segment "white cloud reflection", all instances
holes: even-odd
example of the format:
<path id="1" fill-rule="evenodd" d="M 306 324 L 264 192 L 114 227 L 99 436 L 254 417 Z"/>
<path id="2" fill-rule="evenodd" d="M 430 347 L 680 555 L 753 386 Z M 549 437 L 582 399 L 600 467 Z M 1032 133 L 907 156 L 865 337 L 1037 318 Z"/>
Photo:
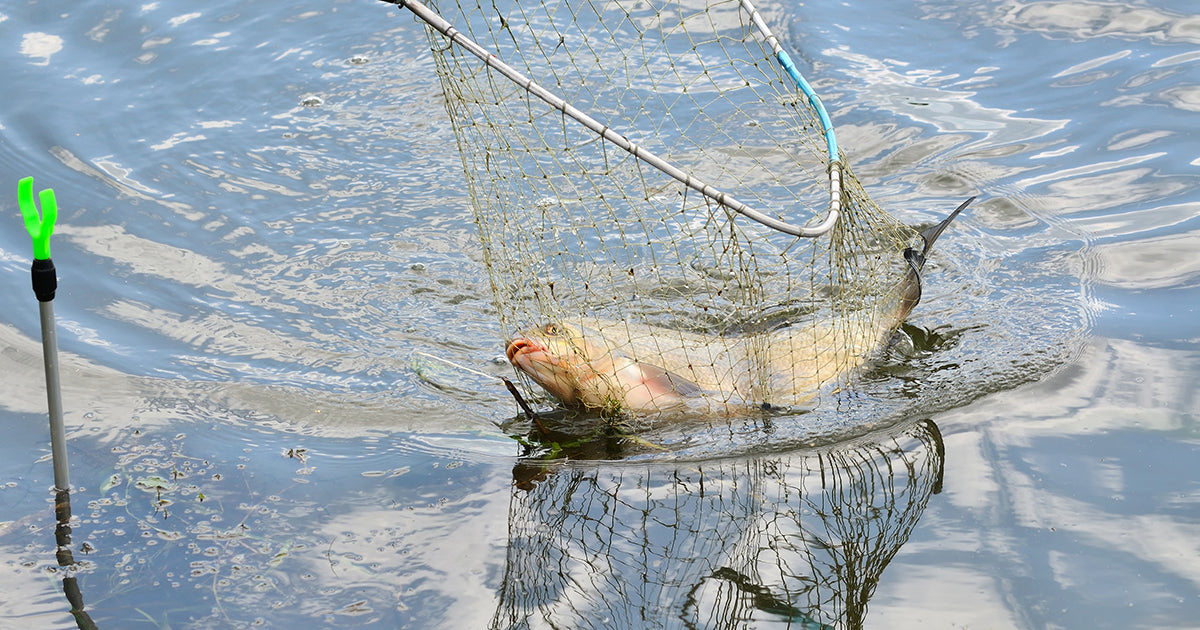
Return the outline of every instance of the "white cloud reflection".
<path id="1" fill-rule="evenodd" d="M 20 47 L 20 54 L 33 59 L 36 65 L 48 65 L 51 56 L 63 49 L 63 41 L 61 37 L 39 32 L 24 33 Z"/>

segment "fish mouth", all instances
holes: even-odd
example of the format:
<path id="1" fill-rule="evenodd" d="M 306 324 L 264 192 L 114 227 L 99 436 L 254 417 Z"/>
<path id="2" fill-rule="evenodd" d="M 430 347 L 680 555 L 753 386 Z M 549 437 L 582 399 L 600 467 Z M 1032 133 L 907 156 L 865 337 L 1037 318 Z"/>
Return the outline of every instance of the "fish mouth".
<path id="1" fill-rule="evenodd" d="M 548 392 L 567 404 L 572 404 L 577 398 L 574 392 L 574 382 L 568 366 L 564 365 L 562 359 L 553 354 L 546 345 L 536 340 L 525 338 L 518 338 L 509 342 L 506 349 L 506 355 L 513 366 L 528 376 Z"/>
<path id="2" fill-rule="evenodd" d="M 509 342 L 506 349 L 506 355 L 511 364 L 518 365 L 518 358 L 531 353 L 538 352 L 544 353 L 548 350 L 545 346 L 533 340 L 525 338 L 518 338 Z"/>
<path id="3" fill-rule="evenodd" d="M 541 381 L 547 378 L 554 378 L 554 374 L 564 368 L 562 359 L 551 352 L 548 346 L 537 340 L 526 338 L 518 338 L 509 342 L 506 351 L 506 355 L 512 365 Z"/>

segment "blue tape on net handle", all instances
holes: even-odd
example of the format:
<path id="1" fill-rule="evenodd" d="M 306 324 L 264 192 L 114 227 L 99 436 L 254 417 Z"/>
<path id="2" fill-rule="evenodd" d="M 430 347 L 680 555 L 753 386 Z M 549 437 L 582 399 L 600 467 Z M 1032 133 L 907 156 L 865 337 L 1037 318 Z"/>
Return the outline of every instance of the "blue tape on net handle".
<path id="1" fill-rule="evenodd" d="M 786 51 L 778 50 L 775 55 L 785 71 L 798 87 L 808 98 L 810 104 L 816 112 L 822 125 L 823 134 L 826 140 L 830 163 L 840 162 L 839 155 L 834 128 L 827 112 L 821 100 L 810 85 L 798 71 Z"/>

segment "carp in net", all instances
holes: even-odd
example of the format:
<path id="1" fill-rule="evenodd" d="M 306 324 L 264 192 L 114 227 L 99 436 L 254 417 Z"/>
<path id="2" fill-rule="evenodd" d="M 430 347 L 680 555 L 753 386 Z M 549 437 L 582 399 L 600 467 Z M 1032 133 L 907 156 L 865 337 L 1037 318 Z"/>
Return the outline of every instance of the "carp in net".
<path id="1" fill-rule="evenodd" d="M 430 2 L 393 0 L 425 21 L 457 142 L 509 358 L 525 377 L 526 392 L 537 393 L 534 382 L 562 402 L 612 413 L 719 412 L 766 406 L 803 407 L 840 386 L 867 361 L 919 299 L 919 272 L 924 252 L 917 234 L 874 204 L 845 164 L 823 106 L 767 27 L 767 19 L 745 0 L 644 1 Z"/>

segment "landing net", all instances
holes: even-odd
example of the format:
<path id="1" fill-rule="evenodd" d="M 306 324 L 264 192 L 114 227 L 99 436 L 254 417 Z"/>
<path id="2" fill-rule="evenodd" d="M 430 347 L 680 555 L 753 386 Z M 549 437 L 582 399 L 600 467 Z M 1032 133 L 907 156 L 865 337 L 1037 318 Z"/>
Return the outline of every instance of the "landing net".
<path id="1" fill-rule="evenodd" d="M 895 323 L 896 291 L 906 271 L 901 254 L 915 234 L 872 203 L 834 146 L 824 113 L 782 63 L 769 32 L 770 12 L 755 15 L 748 2 L 720 0 L 677 2 L 548 0 L 536 3 L 461 1 L 427 3 L 465 38 L 602 125 L 600 133 L 574 119 L 433 26 L 427 31 L 458 143 L 502 330 L 509 339 L 532 327 L 558 322 L 585 336 L 597 335 L 607 353 L 663 368 L 701 386 L 700 400 L 715 408 L 738 404 L 796 405 L 843 382 Z M 607 128 L 720 193 L 710 196 L 621 148 L 604 133 Z M 826 235 L 801 239 L 751 218 L 726 202 L 726 197 L 784 224 Z"/>

